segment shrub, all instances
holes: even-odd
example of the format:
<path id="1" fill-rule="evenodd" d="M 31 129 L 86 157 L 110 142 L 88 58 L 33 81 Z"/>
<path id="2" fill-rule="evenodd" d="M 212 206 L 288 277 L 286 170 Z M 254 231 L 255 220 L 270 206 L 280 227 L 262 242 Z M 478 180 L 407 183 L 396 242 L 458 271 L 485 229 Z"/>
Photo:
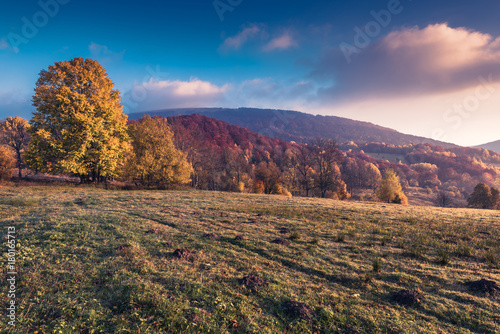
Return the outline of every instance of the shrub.
<path id="1" fill-rule="evenodd" d="M 381 201 L 389 203 L 408 204 L 408 200 L 406 196 L 403 192 L 399 177 L 397 175 L 392 169 L 386 171 L 384 178 L 376 192 L 377 196 Z"/>

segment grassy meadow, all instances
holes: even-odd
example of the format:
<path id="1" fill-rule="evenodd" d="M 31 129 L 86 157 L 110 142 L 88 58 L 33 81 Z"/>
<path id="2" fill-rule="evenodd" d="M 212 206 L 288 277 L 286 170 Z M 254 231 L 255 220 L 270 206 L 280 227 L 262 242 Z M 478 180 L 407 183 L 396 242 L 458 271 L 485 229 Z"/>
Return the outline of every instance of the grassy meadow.
<path id="1" fill-rule="evenodd" d="M 0 223 L 2 227 L 3 276 L 0 288 L 0 297 L 6 302 L 7 226 L 15 226 L 18 245 L 16 258 L 18 269 L 16 327 L 9 326 L 2 306 L 0 330 L 4 333 L 500 333 L 500 292 L 490 294 L 473 290 L 466 283 L 484 278 L 500 283 L 500 211 L 404 206 L 375 203 L 362 203 L 304 198 L 196 191 L 125 191 L 73 186 L 38 186 L 26 187 L 0 186 Z M 403 288 L 420 296 L 413 305 L 401 305 L 395 296 Z"/>

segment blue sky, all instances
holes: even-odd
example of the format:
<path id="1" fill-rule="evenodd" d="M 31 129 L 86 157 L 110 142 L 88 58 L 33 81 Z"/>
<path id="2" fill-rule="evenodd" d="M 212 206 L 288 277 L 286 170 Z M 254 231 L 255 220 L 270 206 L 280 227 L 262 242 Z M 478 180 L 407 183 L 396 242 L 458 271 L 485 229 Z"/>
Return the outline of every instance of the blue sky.
<path id="1" fill-rule="evenodd" d="M 467 1 L 390 0 L 382 1 L 284 1 L 238 0 L 130 1 L 28 0 L 21 2 L 8 1 L 2 4 L 0 30 L 0 118 L 17 115 L 29 118 L 33 109 L 30 102 L 39 72 L 55 62 L 80 57 L 97 59 L 105 68 L 118 89 L 122 92 L 124 109 L 129 112 L 178 107 L 253 107 L 292 109 L 314 114 L 335 115 L 368 121 L 401 131 L 465 145 L 474 145 L 499 139 L 500 101 L 500 27 L 498 23 L 499 3 L 491 0 Z"/>

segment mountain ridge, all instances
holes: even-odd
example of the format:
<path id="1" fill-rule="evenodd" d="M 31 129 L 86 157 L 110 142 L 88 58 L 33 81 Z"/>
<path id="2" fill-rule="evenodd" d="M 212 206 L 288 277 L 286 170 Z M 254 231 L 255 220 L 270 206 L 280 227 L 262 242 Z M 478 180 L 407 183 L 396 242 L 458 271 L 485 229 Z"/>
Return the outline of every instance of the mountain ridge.
<path id="1" fill-rule="evenodd" d="M 340 143 L 352 141 L 358 143 L 381 142 L 389 144 L 401 145 L 427 143 L 445 147 L 458 147 L 458 145 L 439 141 L 428 138 L 402 133 L 396 130 L 364 121 L 359 121 L 337 116 L 316 115 L 290 110 L 247 108 L 175 108 L 132 113 L 128 115 L 130 119 L 135 120 L 146 114 L 166 117 L 182 115 L 197 114 L 203 115 L 224 121 L 230 124 L 244 127 L 254 132 L 289 141 L 306 142 L 319 138 L 326 138 L 334 140 Z"/>
<path id="2" fill-rule="evenodd" d="M 498 141 L 495 141 L 479 145 L 473 147 L 476 148 L 480 148 L 494 151 L 500 154 L 500 140 L 496 140 Z"/>

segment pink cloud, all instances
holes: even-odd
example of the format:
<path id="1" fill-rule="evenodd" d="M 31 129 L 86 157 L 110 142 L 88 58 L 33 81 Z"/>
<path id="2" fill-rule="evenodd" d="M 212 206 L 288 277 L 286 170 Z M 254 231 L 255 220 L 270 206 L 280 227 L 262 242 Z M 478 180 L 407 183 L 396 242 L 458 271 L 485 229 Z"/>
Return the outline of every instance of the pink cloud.
<path id="1" fill-rule="evenodd" d="M 487 34 L 464 28 L 452 28 L 445 23 L 430 25 L 422 29 L 418 27 L 408 28 L 394 31 L 352 56 L 352 61 L 349 65 L 339 48 L 326 51 L 311 76 L 336 81 L 335 85 L 323 91 L 324 98 L 334 99 L 350 99 L 353 95 L 367 97 L 433 94 L 456 91 L 476 85 L 479 77 L 492 77 L 494 82 L 500 81 L 500 39 Z"/>
<path id="2" fill-rule="evenodd" d="M 237 34 L 235 36 L 226 38 L 220 48 L 223 51 L 238 50 L 245 44 L 250 40 L 255 38 L 263 32 L 262 28 L 256 25 L 252 25 L 246 28 L 245 28 Z"/>
<path id="3" fill-rule="evenodd" d="M 0 50 L 4 50 L 4 49 L 16 51 L 10 44 L 7 40 L 7 37 L 4 37 L 0 39 Z"/>
<path id="4" fill-rule="evenodd" d="M 445 24 L 430 25 L 423 29 L 416 27 L 409 29 L 393 32 L 384 38 L 380 46 L 386 49 L 387 54 L 396 55 L 399 57 L 403 57 L 406 62 L 411 61 L 420 71 L 435 72 L 433 71 L 446 72 L 459 71 L 471 66 L 473 67 L 480 64 L 495 63 L 499 63 L 500 47 L 500 38 L 494 39 L 491 35 L 473 31 L 463 28 L 452 28 Z"/>
<path id="5" fill-rule="evenodd" d="M 293 38 L 289 32 L 285 32 L 284 34 L 269 41 L 263 48 L 264 51 L 268 52 L 276 50 L 284 50 L 289 48 L 298 46 L 298 44 Z"/>

